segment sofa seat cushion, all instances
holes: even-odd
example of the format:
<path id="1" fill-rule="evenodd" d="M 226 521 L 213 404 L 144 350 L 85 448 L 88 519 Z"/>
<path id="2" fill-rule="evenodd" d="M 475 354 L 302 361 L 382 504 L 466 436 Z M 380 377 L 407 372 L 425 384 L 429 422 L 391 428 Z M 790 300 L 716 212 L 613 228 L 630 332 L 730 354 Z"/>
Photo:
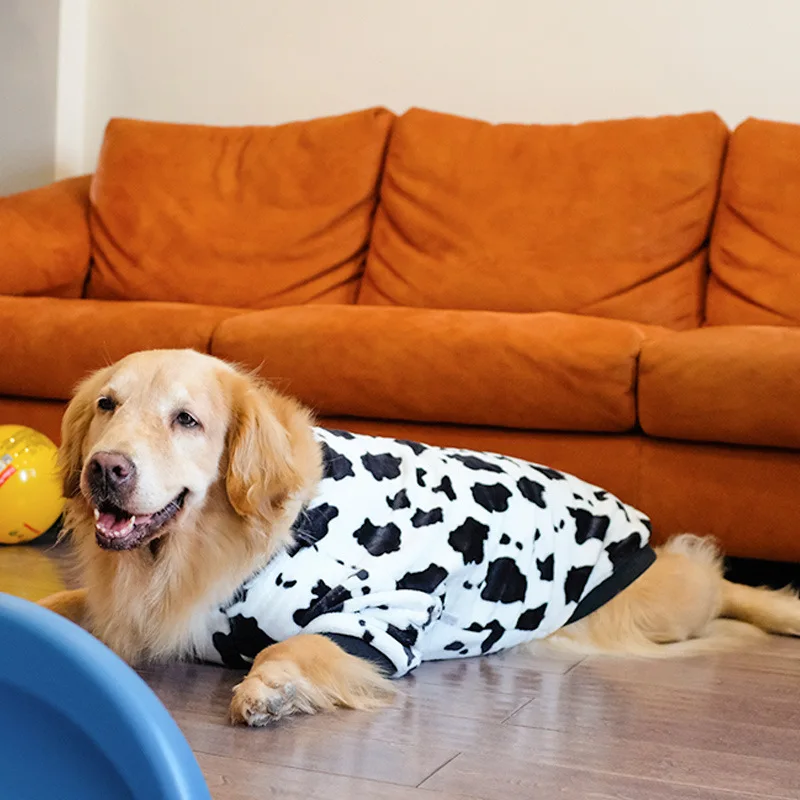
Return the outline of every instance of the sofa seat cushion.
<path id="1" fill-rule="evenodd" d="M 800 448 L 800 330 L 779 327 L 721 326 L 685 332 L 645 343 L 641 353 L 639 385 L 639 415 L 642 429 L 650 435 L 674 439 L 793 448 Z"/>
<path id="2" fill-rule="evenodd" d="M 497 125 L 413 108 L 396 121 L 389 146 L 378 208 L 359 303 L 530 312 L 550 310 L 631 320 L 679 329 L 697 326 L 701 319 L 706 263 L 706 241 L 715 204 L 728 131 L 715 114 L 607 121 L 574 125 Z"/>
<path id="3" fill-rule="evenodd" d="M 91 193 L 94 266 L 88 288 L 90 298 L 172 301 L 257 309 L 310 302 L 355 302 L 377 198 L 377 189 L 393 113 L 379 108 L 351 114 L 277 126 L 220 127 L 112 120 L 107 129 Z"/>
<path id="4" fill-rule="evenodd" d="M 3 344 L 3 357 L 0 361 L 0 395 L 61 399 L 69 398 L 76 383 L 89 373 L 137 350 L 161 348 L 191 348 L 207 353 L 214 328 L 220 321 L 240 312 L 230 309 L 170 303 L 117 302 L 44 298 L 21 298 L 0 296 L 0 328 Z"/>
<path id="5" fill-rule="evenodd" d="M 800 144 L 800 125 L 749 119 L 740 125 L 731 136 L 721 187 L 721 194 L 711 242 L 711 274 L 708 287 L 706 320 L 711 325 L 800 325 Z"/>
<path id="6" fill-rule="evenodd" d="M 223 322 L 215 332 L 211 353 L 259 369 L 263 375 L 322 414 L 554 430 L 593 431 L 627 431 L 635 425 L 635 373 L 640 346 L 650 330 L 630 323 L 555 313 L 527 314 L 353 306 L 305 306 L 250 313 Z"/>

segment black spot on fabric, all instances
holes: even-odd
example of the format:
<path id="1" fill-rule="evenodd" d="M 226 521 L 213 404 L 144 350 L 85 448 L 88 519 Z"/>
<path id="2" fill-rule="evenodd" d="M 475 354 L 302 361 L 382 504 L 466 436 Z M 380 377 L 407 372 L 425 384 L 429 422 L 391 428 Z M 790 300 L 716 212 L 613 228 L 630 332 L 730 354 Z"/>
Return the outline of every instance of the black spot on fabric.
<path id="1" fill-rule="evenodd" d="M 510 543 L 511 541 L 510 537 L 506 534 L 503 534 L 500 539 L 499 542 L 501 545 L 505 545 Z"/>
<path id="2" fill-rule="evenodd" d="M 609 493 L 604 490 L 599 490 L 594 492 L 594 496 L 598 501 L 602 501 L 607 498 Z"/>
<path id="3" fill-rule="evenodd" d="M 275 582 L 277 586 L 281 586 L 283 582 L 282 573 L 281 574 L 280 572 L 276 578 Z"/>
<path id="4" fill-rule="evenodd" d="M 546 603 L 534 609 L 527 610 L 521 614 L 515 626 L 517 630 L 533 631 L 537 630 L 544 618 L 547 607 Z"/>
<path id="5" fill-rule="evenodd" d="M 423 452 L 428 449 L 427 446 L 422 444 L 418 442 L 402 439 L 394 439 L 398 443 L 404 445 L 408 447 L 417 455 L 419 455 Z"/>
<path id="6" fill-rule="evenodd" d="M 498 473 L 503 473 L 504 471 L 501 467 L 493 463 L 487 461 L 475 455 L 450 454 L 450 457 L 461 462 L 468 468 L 474 470 L 480 470 Z"/>
<path id="7" fill-rule="evenodd" d="M 446 651 L 458 651 L 464 648 L 464 643 L 460 641 L 454 641 L 446 645 L 442 648 Z"/>
<path id="8" fill-rule="evenodd" d="M 627 522 L 631 522 L 630 517 L 627 510 L 625 506 L 621 501 L 617 500 L 616 504 L 618 508 L 623 514 Z"/>
<path id="9" fill-rule="evenodd" d="M 336 559 L 336 563 L 342 566 L 344 566 L 344 561 L 340 560 L 341 559 Z"/>
<path id="10" fill-rule="evenodd" d="M 520 542 L 515 542 L 515 546 L 519 551 L 523 550 L 523 544 Z"/>
<path id="11" fill-rule="evenodd" d="M 487 653 L 491 648 L 502 636 L 506 629 L 496 620 L 492 620 L 485 626 L 476 622 L 471 624 L 466 630 L 473 632 L 478 632 L 489 631 L 489 635 L 482 641 L 480 649 L 483 654 Z"/>
<path id="12" fill-rule="evenodd" d="M 230 619 L 230 633 L 226 634 L 219 632 L 212 635 L 212 642 L 225 665 L 234 668 L 246 668 L 251 665 L 244 659 L 253 659 L 265 648 L 277 642 L 260 629 L 255 618 L 237 615 Z"/>
<path id="13" fill-rule="evenodd" d="M 247 669 L 252 665 L 244 660 L 238 652 L 230 635 L 219 632 L 215 632 L 212 636 L 212 644 L 217 651 L 224 666 L 234 669 Z"/>
<path id="14" fill-rule="evenodd" d="M 575 521 L 576 527 L 575 540 L 577 544 L 582 544 L 591 539 L 604 540 L 610 524 L 610 519 L 606 516 L 596 516 L 584 509 L 578 509 L 568 508 L 567 510 Z"/>
<path id="15" fill-rule="evenodd" d="M 356 577 L 360 579 L 361 580 L 367 580 L 369 577 L 369 572 L 365 569 L 361 569 L 357 572 L 356 573 Z"/>
<path id="16" fill-rule="evenodd" d="M 366 620 L 362 619 L 359 619 L 359 624 L 361 627 L 365 627 L 366 625 Z"/>
<path id="17" fill-rule="evenodd" d="M 401 541 L 401 532 L 399 527 L 391 522 L 384 526 L 376 526 L 368 518 L 363 524 L 352 536 L 373 556 L 379 556 L 399 550 Z"/>
<path id="18" fill-rule="evenodd" d="M 566 603 L 578 602 L 582 595 L 584 589 L 592 570 L 591 566 L 583 567 L 571 567 L 566 578 L 564 586 L 565 598 Z"/>
<path id="19" fill-rule="evenodd" d="M 426 474 L 426 470 L 417 467 L 416 472 L 416 478 L 417 482 L 420 487 L 425 487 L 426 485 L 424 478 Z"/>
<path id="20" fill-rule="evenodd" d="M 451 501 L 456 501 L 456 494 L 452 486 L 452 482 L 449 476 L 444 476 L 440 485 L 432 489 L 433 493 L 442 492 Z"/>
<path id="21" fill-rule="evenodd" d="M 544 581 L 552 581 L 554 577 L 554 555 L 552 554 L 542 560 L 536 559 L 536 565 L 540 575 L 540 579 Z"/>
<path id="22" fill-rule="evenodd" d="M 303 628 L 316 618 L 328 613 L 335 613 L 341 611 L 344 603 L 352 598 L 351 592 L 340 585 L 319 596 L 316 589 L 324 582 L 320 581 L 312 591 L 317 597 L 306 610 L 300 609 L 293 614 L 294 621 Z"/>
<path id="23" fill-rule="evenodd" d="M 462 649 L 464 650 L 459 651 L 459 655 L 466 656 L 469 652 L 470 651 L 466 648 Z"/>
<path id="24" fill-rule="evenodd" d="M 302 511 L 293 525 L 293 531 L 294 539 L 287 549 L 288 555 L 293 556 L 303 548 L 314 545 L 328 534 L 330 522 L 340 514 L 338 508 L 327 503 L 323 503 L 317 506 Z"/>
<path id="25" fill-rule="evenodd" d="M 565 522 L 562 518 L 562 520 L 560 520 L 558 527 L 560 531 L 562 529 L 565 527 Z"/>
<path id="26" fill-rule="evenodd" d="M 304 609 L 302 608 L 296 610 L 293 615 L 294 622 L 301 626 L 305 624 L 304 620 L 310 613 L 315 604 L 332 590 L 324 581 L 320 579 L 311 590 L 312 594 L 312 599 L 308 607 Z"/>
<path id="27" fill-rule="evenodd" d="M 582 496 L 576 493 L 573 493 L 573 498 L 579 501 L 581 501 L 583 500 Z"/>
<path id="28" fill-rule="evenodd" d="M 527 588 L 527 580 L 513 559 L 506 557 L 501 557 L 489 563 L 485 585 L 481 593 L 481 598 L 490 602 L 511 603 L 524 600 Z"/>
<path id="29" fill-rule="evenodd" d="M 371 592 L 371 588 L 368 586 L 366 586 L 362 588 L 362 595 L 366 595 L 370 593 Z"/>
<path id="30" fill-rule="evenodd" d="M 432 594 L 447 576 L 447 570 L 441 566 L 431 563 L 428 567 L 419 572 L 410 572 L 405 574 L 396 584 L 398 590 L 403 589 L 414 590 L 430 594 Z"/>
<path id="31" fill-rule="evenodd" d="M 387 503 L 390 509 L 395 510 L 409 508 L 411 505 L 407 495 L 407 491 L 404 489 L 398 492 L 394 497 L 387 497 Z"/>
<path id="32" fill-rule="evenodd" d="M 416 643 L 418 636 L 418 630 L 411 625 L 402 630 L 390 623 L 387 626 L 387 633 L 406 647 L 411 647 Z"/>
<path id="33" fill-rule="evenodd" d="M 634 532 L 624 539 L 620 541 L 610 543 L 605 549 L 614 568 L 616 570 L 618 566 L 632 556 L 642 548 L 643 543 L 640 534 Z"/>
<path id="34" fill-rule="evenodd" d="M 489 534 L 489 527 L 479 522 L 472 517 L 468 517 L 462 525 L 452 531 L 448 537 L 448 542 L 453 549 L 462 554 L 465 565 L 471 563 L 480 564 L 484 559 L 484 544 Z"/>
<path id="35" fill-rule="evenodd" d="M 537 529 L 534 534 L 534 542 L 538 541 L 541 537 L 541 533 L 540 530 Z"/>
<path id="36" fill-rule="evenodd" d="M 497 621 L 493 620 L 486 625 L 484 629 L 489 631 L 489 635 L 481 644 L 481 652 L 485 654 L 496 644 L 505 632 L 505 628 Z"/>
<path id="37" fill-rule="evenodd" d="M 335 451 L 326 443 L 322 441 L 323 477 L 332 479 L 338 481 L 355 474 L 353 470 L 352 462 L 345 456 Z"/>
<path id="38" fill-rule="evenodd" d="M 548 467 L 536 465 L 530 465 L 536 470 L 546 477 L 552 480 L 565 480 L 566 478 L 564 474 L 554 469 Z"/>
<path id="39" fill-rule="evenodd" d="M 355 439 L 355 435 L 347 431 L 336 429 L 326 429 L 328 433 L 343 439 L 351 440 Z"/>
<path id="40" fill-rule="evenodd" d="M 381 604 L 377 606 L 377 609 L 385 611 L 389 609 L 389 606 L 385 604 Z"/>
<path id="41" fill-rule="evenodd" d="M 294 580 L 289 580 L 284 582 L 283 584 L 283 588 L 285 589 L 289 589 L 293 587 L 297 584 L 297 580 L 292 579 Z"/>
<path id="42" fill-rule="evenodd" d="M 646 517 L 640 517 L 640 521 L 649 533 L 652 534 L 652 525 L 650 520 Z"/>
<path id="43" fill-rule="evenodd" d="M 443 520 L 442 508 L 435 508 L 428 511 L 423 511 L 422 509 L 418 509 L 413 515 L 411 520 L 413 527 L 417 528 L 437 523 Z"/>
<path id="44" fill-rule="evenodd" d="M 487 485 L 478 483 L 473 486 L 471 490 L 474 500 L 482 507 L 491 512 L 505 512 L 508 508 L 508 501 L 511 496 L 511 492 L 502 484 Z"/>
<path id="45" fill-rule="evenodd" d="M 517 482 L 517 487 L 524 498 L 543 509 L 547 507 L 543 497 L 545 487 L 541 484 L 526 477 L 522 477 Z"/>
<path id="46" fill-rule="evenodd" d="M 403 645 L 403 649 L 407 659 L 407 665 L 409 666 L 413 663 L 415 655 L 413 650 L 410 646 Z"/>
<path id="47" fill-rule="evenodd" d="M 374 639 L 374 635 L 369 631 L 365 631 L 361 637 L 363 641 L 367 644 L 371 644 L 371 643 Z"/>
<path id="48" fill-rule="evenodd" d="M 379 454 L 366 453 L 361 458 L 362 464 L 373 476 L 376 480 L 391 479 L 397 478 L 400 474 L 400 467 L 402 459 L 389 453 Z"/>
<path id="49" fill-rule="evenodd" d="M 471 590 L 473 588 L 473 584 L 469 581 L 465 581 L 463 584 L 463 588 L 467 590 Z"/>

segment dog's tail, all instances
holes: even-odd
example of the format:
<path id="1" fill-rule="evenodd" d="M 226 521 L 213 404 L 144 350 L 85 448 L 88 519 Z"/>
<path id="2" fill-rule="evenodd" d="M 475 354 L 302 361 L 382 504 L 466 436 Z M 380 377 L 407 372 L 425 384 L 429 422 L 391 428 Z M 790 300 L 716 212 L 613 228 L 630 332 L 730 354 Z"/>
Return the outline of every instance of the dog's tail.
<path id="1" fill-rule="evenodd" d="M 766 632 L 785 635 L 800 636 L 800 599 L 792 589 L 773 590 L 765 588 L 758 588 L 737 584 L 724 580 L 722 584 L 722 603 L 721 616 L 749 623 Z"/>
<path id="2" fill-rule="evenodd" d="M 658 558 L 655 564 L 627 589 L 593 614 L 553 635 L 550 641 L 560 649 L 589 653 L 614 653 L 653 658 L 667 658 L 704 653 L 738 650 L 755 644 L 769 633 L 800 636 L 800 598 L 790 589 L 774 590 L 734 584 L 724 579 L 722 557 L 713 539 L 684 534 L 673 538 L 657 550 Z"/>

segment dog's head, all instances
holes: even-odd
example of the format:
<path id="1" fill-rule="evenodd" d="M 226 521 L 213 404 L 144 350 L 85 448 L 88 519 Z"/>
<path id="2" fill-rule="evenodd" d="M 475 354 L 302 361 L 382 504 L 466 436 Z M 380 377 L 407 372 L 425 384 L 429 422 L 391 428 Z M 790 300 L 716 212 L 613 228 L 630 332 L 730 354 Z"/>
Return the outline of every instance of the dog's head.
<path id="1" fill-rule="evenodd" d="M 64 416 L 59 457 L 65 496 L 94 516 L 96 544 L 107 550 L 132 550 L 180 528 L 180 522 L 203 509 L 212 494 L 226 498 L 231 512 L 251 519 L 266 531 L 290 499 L 316 479 L 315 450 L 306 411 L 221 360 L 189 350 L 155 350 L 135 353 L 87 378 L 79 387 Z"/>

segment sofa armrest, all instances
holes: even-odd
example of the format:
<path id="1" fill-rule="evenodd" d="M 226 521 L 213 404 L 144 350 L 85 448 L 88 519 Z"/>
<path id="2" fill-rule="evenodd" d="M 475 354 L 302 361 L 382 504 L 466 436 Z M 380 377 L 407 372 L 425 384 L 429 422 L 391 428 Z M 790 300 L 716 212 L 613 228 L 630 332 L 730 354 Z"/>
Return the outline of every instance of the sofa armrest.
<path id="1" fill-rule="evenodd" d="M 90 174 L 57 182 L 44 187 L 0 198 L 0 295 L 46 295 L 56 297 L 80 297 L 88 271 L 90 255 L 90 235 L 88 218 Z"/>

